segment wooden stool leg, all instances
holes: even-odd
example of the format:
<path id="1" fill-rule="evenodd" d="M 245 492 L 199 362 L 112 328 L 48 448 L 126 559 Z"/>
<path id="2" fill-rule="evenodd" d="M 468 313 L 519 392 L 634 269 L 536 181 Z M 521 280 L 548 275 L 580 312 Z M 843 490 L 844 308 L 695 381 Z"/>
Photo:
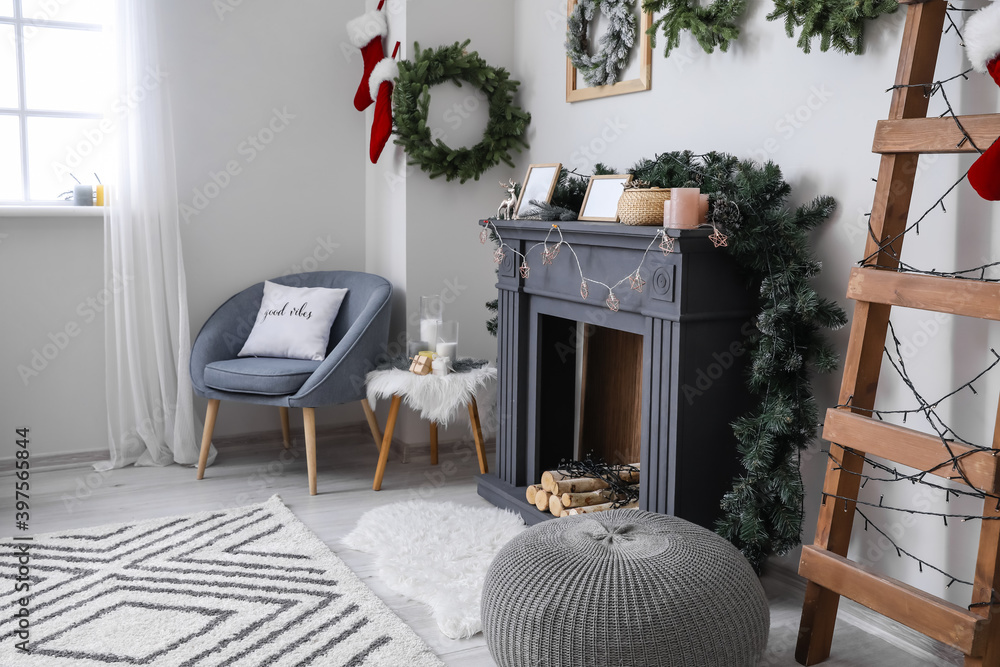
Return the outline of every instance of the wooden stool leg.
<path id="1" fill-rule="evenodd" d="M 480 421 L 477 404 L 475 398 L 472 398 L 468 404 L 468 408 L 479 462 L 480 470 L 482 474 L 488 474 L 488 466 L 484 447 Z"/>
<path id="2" fill-rule="evenodd" d="M 209 399 L 206 414 L 203 435 L 196 479 L 201 480 L 203 478 L 211 445 L 211 440 L 220 404 L 220 399 Z"/>
<path id="3" fill-rule="evenodd" d="M 310 495 L 317 495 L 317 472 L 316 449 L 316 435 L 315 412 L 314 408 L 303 408 L 303 417 L 305 436 L 309 491 Z"/>
<path id="4" fill-rule="evenodd" d="M 438 465 L 438 426 L 436 422 L 430 421 L 430 461 L 432 465 Z"/>
<path id="5" fill-rule="evenodd" d="M 376 449 L 380 450 L 382 439 L 382 435 L 378 425 L 376 416 L 367 398 L 362 398 L 360 402 L 364 411 L 374 442 Z"/>
<path id="6" fill-rule="evenodd" d="M 382 480 L 386 466 L 394 428 L 400 405 L 401 397 L 397 395 L 393 396 L 383 438 L 375 476 L 372 489 L 376 491 L 380 490 Z"/>
<path id="7" fill-rule="evenodd" d="M 289 409 L 283 406 L 279 406 L 279 410 L 281 421 L 283 444 L 285 449 L 289 449 L 291 445 L 290 436 L 289 413 Z"/>

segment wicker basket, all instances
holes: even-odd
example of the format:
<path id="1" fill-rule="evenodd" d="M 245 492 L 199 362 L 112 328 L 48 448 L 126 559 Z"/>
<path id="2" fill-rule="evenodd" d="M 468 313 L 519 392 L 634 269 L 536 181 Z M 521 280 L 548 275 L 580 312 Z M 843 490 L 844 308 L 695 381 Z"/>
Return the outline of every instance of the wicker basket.
<path id="1" fill-rule="evenodd" d="M 664 202 L 670 200 L 670 188 L 632 188 L 625 189 L 618 202 L 617 213 L 619 220 L 622 224 L 647 226 L 663 224 L 664 214 Z"/>

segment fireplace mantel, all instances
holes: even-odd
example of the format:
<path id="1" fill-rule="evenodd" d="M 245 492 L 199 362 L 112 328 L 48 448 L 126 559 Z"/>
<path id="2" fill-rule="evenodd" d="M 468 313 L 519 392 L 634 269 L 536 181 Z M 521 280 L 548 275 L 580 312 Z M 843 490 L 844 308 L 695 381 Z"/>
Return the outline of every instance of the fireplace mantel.
<path id="1" fill-rule="evenodd" d="M 756 308 L 754 294 L 727 251 L 710 243 L 710 230 L 666 230 L 675 240 L 674 251 L 665 257 L 654 241 L 662 227 L 629 226 L 616 223 L 575 221 L 555 223 L 575 251 L 585 276 L 612 285 L 642 264 L 640 274 L 646 283 L 641 292 L 631 289 L 628 280 L 613 291 L 620 302 L 618 312 L 611 312 L 605 302 L 609 290 L 591 282 L 586 300 L 581 294 L 580 270 L 572 253 L 565 246 L 550 265 L 542 264 L 540 243 L 552 229 L 553 222 L 490 220 L 507 244 L 528 255 L 529 278 L 521 278 L 516 254 L 507 252 L 498 269 L 498 385 L 497 472 L 479 477 L 478 493 L 495 504 L 519 512 L 529 524 L 551 517 L 526 504 L 525 489 L 564 457 L 571 458 L 574 401 L 576 322 L 642 335 L 641 390 L 641 436 L 639 446 L 642 474 L 640 508 L 675 515 L 709 527 L 720 514 L 719 501 L 739 469 L 731 422 L 746 411 L 750 398 L 745 388 L 743 342 Z M 560 239 L 554 232 L 549 237 L 550 246 Z"/>

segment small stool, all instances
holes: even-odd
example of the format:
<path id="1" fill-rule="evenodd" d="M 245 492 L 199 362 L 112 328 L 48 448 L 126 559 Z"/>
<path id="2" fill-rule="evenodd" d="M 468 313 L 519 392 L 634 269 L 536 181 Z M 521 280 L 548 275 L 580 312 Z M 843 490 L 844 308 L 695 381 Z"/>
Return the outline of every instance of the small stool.
<path id="1" fill-rule="evenodd" d="M 390 409 L 381 443 L 379 457 L 372 489 L 379 491 L 386 466 L 394 429 L 401 402 L 405 400 L 408 406 L 420 412 L 422 417 L 430 422 L 431 465 L 438 465 L 438 423 L 447 424 L 464 405 L 467 409 L 475 443 L 481 473 L 486 474 L 488 469 L 477 402 L 474 392 L 496 378 L 496 367 L 489 365 L 464 371 L 452 373 L 447 376 L 418 375 L 395 368 L 370 372 L 365 379 L 368 389 L 368 399 L 364 401 L 366 416 L 374 437 L 378 440 L 377 423 L 369 405 L 374 399 L 391 397 Z M 450 405 L 442 405 L 439 401 L 439 394 L 435 395 L 421 391 L 423 383 L 458 383 L 460 391 L 455 392 L 455 400 Z"/>

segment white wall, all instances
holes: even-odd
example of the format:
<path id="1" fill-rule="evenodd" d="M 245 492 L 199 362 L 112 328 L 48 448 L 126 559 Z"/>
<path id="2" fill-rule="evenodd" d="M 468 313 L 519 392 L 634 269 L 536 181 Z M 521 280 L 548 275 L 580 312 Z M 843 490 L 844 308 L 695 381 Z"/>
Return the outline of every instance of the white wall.
<path id="1" fill-rule="evenodd" d="M 779 23 L 766 22 L 767 3 L 751 4 L 741 38 L 725 53 L 706 54 L 688 36 L 668 59 L 663 59 L 661 39 L 653 60 L 653 83 L 650 91 L 571 104 L 565 103 L 565 0 L 516 0 L 515 5 L 515 74 L 523 83 L 520 101 L 533 115 L 530 133 L 531 150 L 521 162 L 561 162 L 586 174 L 598 160 L 625 171 L 640 158 L 672 150 L 723 151 L 742 157 L 775 160 L 793 187 L 793 205 L 824 193 L 836 197 L 839 211 L 813 238 L 825 269 L 816 284 L 823 295 L 840 300 L 850 314 L 854 307 L 843 298 L 849 269 L 861 256 L 879 158 L 870 152 L 875 123 L 886 115 L 890 97 L 885 91 L 894 80 L 904 13 L 880 20 L 869 32 L 867 53 L 861 57 L 798 50 Z M 940 325 L 926 314 L 900 313 L 893 319 L 912 346 L 908 366 L 930 396 L 945 394 L 989 363 L 989 334 L 997 331 L 992 325 Z M 982 264 L 982 256 L 995 256 L 998 243 L 991 230 L 1000 219 L 997 209 L 981 203 L 965 184 L 947 202 L 948 214 L 934 216 L 922 228 L 921 236 L 907 239 L 907 260 L 922 267 L 940 269 Z M 904 544 L 934 564 L 972 576 L 969 564 L 976 548 L 970 523 L 945 533 L 940 520 L 913 520 L 869 511 Z M 936 593 L 945 592 L 941 577 L 917 573 L 916 563 L 900 563 L 893 550 L 879 545 L 875 534 L 858 531 L 853 554 Z M 913 208 L 922 212 L 969 166 L 970 158 L 942 157 L 923 161 Z M 980 384 L 981 404 L 955 412 L 954 420 L 977 442 L 989 444 L 1000 377 Z M 827 455 L 818 449 L 804 454 L 803 467 L 807 490 L 804 541 L 812 541 Z M 997 110 L 996 86 L 981 76 L 948 90 L 965 113 L 983 113 Z M 950 76 L 966 68 L 954 34 L 944 37 L 939 75 Z M 817 397 L 823 409 L 836 403 L 840 372 L 816 380 Z M 896 383 L 880 392 L 883 406 L 910 407 L 914 399 Z M 895 488 L 898 503 L 944 507 L 943 499 L 914 497 L 921 489 Z M 968 597 L 968 587 L 954 586 L 947 594 L 958 600 Z M 841 352 L 846 348 L 847 328 L 832 335 Z M 879 499 L 871 483 L 864 497 Z M 934 335 L 919 335 L 921 322 Z M 919 419 L 909 418 L 908 426 L 918 426 Z M 795 553 L 787 561 L 794 567 Z"/>

